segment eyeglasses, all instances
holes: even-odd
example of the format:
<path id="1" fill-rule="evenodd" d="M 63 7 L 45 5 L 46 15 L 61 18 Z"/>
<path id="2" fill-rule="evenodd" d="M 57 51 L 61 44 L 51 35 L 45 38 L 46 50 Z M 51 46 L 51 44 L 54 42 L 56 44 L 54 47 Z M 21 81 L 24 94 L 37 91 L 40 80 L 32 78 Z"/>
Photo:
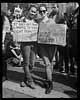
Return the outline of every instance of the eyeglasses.
<path id="1" fill-rule="evenodd" d="M 45 13 L 47 11 L 45 10 L 40 10 L 39 13 L 43 13 L 41 12 Z"/>

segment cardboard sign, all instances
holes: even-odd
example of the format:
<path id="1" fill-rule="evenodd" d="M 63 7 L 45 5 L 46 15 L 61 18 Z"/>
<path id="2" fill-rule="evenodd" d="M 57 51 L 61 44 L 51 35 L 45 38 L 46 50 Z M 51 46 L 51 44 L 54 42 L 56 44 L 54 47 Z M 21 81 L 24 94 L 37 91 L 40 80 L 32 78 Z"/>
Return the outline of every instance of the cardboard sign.
<path id="1" fill-rule="evenodd" d="M 38 39 L 38 43 L 47 44 L 52 44 L 65 46 L 66 44 L 66 26 L 63 24 L 56 24 L 52 23 L 54 24 L 49 24 L 41 23 L 39 28 Z"/>
<path id="2" fill-rule="evenodd" d="M 22 22 L 18 22 L 14 21 L 12 24 L 14 34 L 13 35 L 14 39 L 19 42 L 26 42 L 37 41 L 37 34 L 38 28 L 38 24 L 33 21 Z"/>

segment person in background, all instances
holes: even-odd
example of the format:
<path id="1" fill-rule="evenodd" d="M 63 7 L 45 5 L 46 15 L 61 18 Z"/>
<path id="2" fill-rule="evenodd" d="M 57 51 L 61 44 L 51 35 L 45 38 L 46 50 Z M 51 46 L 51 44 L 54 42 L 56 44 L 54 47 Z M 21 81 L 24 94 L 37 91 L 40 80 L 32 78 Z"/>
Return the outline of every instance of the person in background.
<path id="1" fill-rule="evenodd" d="M 21 66 L 21 64 L 22 60 L 21 62 L 22 57 L 21 54 L 20 45 L 12 40 L 8 43 L 6 50 L 7 50 L 6 56 L 7 62 L 7 63 L 11 64 L 15 66 Z"/>
<path id="2" fill-rule="evenodd" d="M 3 12 L 2 12 L 1 16 L 2 22 L 2 74 L 3 78 L 2 76 L 2 81 L 5 81 L 7 78 L 7 68 L 6 55 L 6 51 L 7 53 L 6 48 L 9 41 L 9 37 L 5 43 L 5 41 L 6 35 L 9 34 L 10 34 L 10 25 L 9 21 L 7 17 L 7 14 Z"/>
<path id="3" fill-rule="evenodd" d="M 21 48 L 23 59 L 24 66 L 23 64 L 24 68 L 24 70 L 25 76 L 24 74 L 24 79 L 21 83 L 20 85 L 23 87 L 27 85 L 28 86 L 33 89 L 35 88 L 34 82 L 30 72 L 30 67 L 32 69 L 34 67 L 36 54 L 36 46 L 37 42 L 33 40 L 34 41 L 28 42 L 29 41 L 23 42 L 21 42 Z M 28 22 L 35 22 L 35 20 L 34 20 L 37 13 L 37 7 L 35 5 L 31 5 L 29 9 L 28 14 L 25 20 L 26 24 Z"/>
<path id="4" fill-rule="evenodd" d="M 71 13 L 66 12 L 67 14 L 66 13 L 67 17 L 67 24 L 69 29 L 67 30 L 69 31 L 68 34 L 69 41 L 68 46 L 69 57 L 70 65 L 70 74 L 73 74 L 74 76 L 75 72 L 75 65 L 77 65 L 77 51 L 78 53 L 77 44 L 77 19 L 79 12 L 79 8 L 74 9 Z M 68 17 L 68 15 L 69 15 L 69 16 Z"/>
<path id="5" fill-rule="evenodd" d="M 23 15 L 22 17 L 23 12 L 23 8 L 20 8 L 20 6 L 18 4 L 17 7 L 14 8 L 13 12 L 12 16 L 13 14 L 14 20 L 12 21 L 16 20 L 14 21 L 23 21 L 24 17 Z"/>
<path id="6" fill-rule="evenodd" d="M 64 72 L 65 70 L 65 69 L 64 66 L 65 68 L 64 61 L 65 63 L 65 58 L 68 58 L 66 57 L 65 56 L 66 52 L 65 54 L 66 50 L 66 47 L 58 46 L 57 51 L 56 60 L 56 64 L 55 69 L 56 69 L 61 72 Z M 59 8 L 58 4 L 55 3 L 52 8 L 52 10 L 49 16 L 49 18 L 52 18 L 55 22 L 57 24 L 65 24 L 66 22 L 66 20 L 65 20 L 63 12 L 60 11 Z M 66 63 L 67 63 L 67 62 L 66 61 Z"/>
<path id="7" fill-rule="evenodd" d="M 64 13 L 60 11 L 58 4 L 54 3 L 56 4 L 53 4 L 51 13 L 49 14 L 49 18 L 51 18 L 58 24 L 65 23 L 64 17 Z"/>
<path id="8" fill-rule="evenodd" d="M 14 65 L 22 66 L 21 65 L 22 60 L 20 59 L 22 59 L 21 52 L 20 48 L 21 49 L 19 46 L 20 46 L 20 42 L 19 44 L 16 40 L 15 42 L 14 36 L 13 23 L 18 22 L 19 22 L 23 21 L 21 15 L 22 17 L 22 13 L 23 9 L 20 9 L 19 5 L 15 7 L 14 7 L 10 17 L 9 16 L 10 20 L 11 30 L 11 35 L 13 36 L 13 40 L 9 43 L 7 50 L 8 48 L 8 53 L 7 54 L 9 59 L 10 57 L 11 61 L 8 61 L 14 63 Z M 10 11 L 9 10 L 9 12 L 10 12 Z M 12 58 L 14 59 L 11 59 Z"/>
<path id="9" fill-rule="evenodd" d="M 55 53 L 56 49 L 56 46 L 55 45 L 45 44 L 38 43 L 38 47 L 39 51 L 38 49 L 39 53 L 38 51 L 39 56 L 43 59 L 45 66 L 46 72 L 45 73 L 46 75 L 45 76 L 46 80 L 45 85 L 46 85 L 46 89 L 45 93 L 47 94 L 51 93 L 52 89 L 53 91 L 53 86 L 52 77 L 53 67 L 51 63 L 52 63 L 52 59 L 56 52 Z M 54 23 L 54 21 L 48 18 L 47 13 L 47 9 L 46 5 L 42 4 L 41 4 L 39 8 L 39 13 L 41 16 L 41 20 L 40 18 L 39 24 L 42 23 Z"/>

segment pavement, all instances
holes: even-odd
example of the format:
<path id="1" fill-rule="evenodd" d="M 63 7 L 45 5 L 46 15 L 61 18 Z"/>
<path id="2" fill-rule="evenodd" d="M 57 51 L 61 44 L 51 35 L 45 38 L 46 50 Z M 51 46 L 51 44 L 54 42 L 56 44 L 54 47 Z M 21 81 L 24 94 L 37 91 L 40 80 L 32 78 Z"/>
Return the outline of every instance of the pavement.
<path id="1" fill-rule="evenodd" d="M 9 64 L 7 66 L 8 73 L 7 71 L 8 80 L 4 81 L 2 84 L 2 98 L 77 98 L 77 90 L 75 86 L 76 80 L 77 82 L 77 77 L 75 76 L 67 76 L 55 71 L 53 73 L 53 89 L 51 93 L 47 95 L 46 93 L 45 95 L 45 91 L 44 84 L 43 84 L 45 80 L 45 68 L 43 62 L 44 61 L 38 60 L 40 61 L 36 61 L 35 67 L 34 67 L 32 72 L 32 76 L 35 82 L 35 89 L 30 89 L 30 88 L 26 86 L 27 87 L 20 87 L 20 81 L 22 81 L 24 77 L 24 74 L 23 67 L 14 66 L 14 67 Z"/>

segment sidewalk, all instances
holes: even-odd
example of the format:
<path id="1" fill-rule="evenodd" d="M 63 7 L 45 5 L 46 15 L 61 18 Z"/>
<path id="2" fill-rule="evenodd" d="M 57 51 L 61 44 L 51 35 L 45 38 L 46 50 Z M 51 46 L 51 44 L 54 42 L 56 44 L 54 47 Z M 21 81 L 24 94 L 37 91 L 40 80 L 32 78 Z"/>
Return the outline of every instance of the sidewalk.
<path id="1" fill-rule="evenodd" d="M 24 94 L 25 95 L 25 97 L 29 97 L 30 98 L 30 97 L 33 97 L 33 98 L 71 98 L 67 95 L 65 93 L 62 93 L 54 90 L 52 90 L 52 92 L 51 93 L 47 95 L 45 94 L 45 89 L 44 88 L 42 88 L 40 86 L 36 85 L 34 90 L 33 90 L 28 87 L 23 88 L 23 87 L 20 87 L 19 83 L 11 82 L 10 81 L 6 81 L 3 84 L 4 89 L 10 89 L 8 91 L 7 94 L 5 94 L 6 97 L 10 97 L 10 96 L 15 98 L 17 96 L 18 98 L 21 98 L 19 97 L 20 94 Z M 13 90 L 15 93 L 13 93 Z M 3 94 L 3 97 L 4 97 L 4 94 Z M 11 90 L 11 92 L 9 92 Z M 3 91 L 3 93 L 5 92 Z M 9 94 L 9 93 L 11 93 Z M 18 93 L 17 92 L 18 92 Z M 17 94 L 16 93 L 17 93 Z M 18 94 L 19 94 L 19 95 Z"/>
<path id="2" fill-rule="evenodd" d="M 22 79 L 23 79 L 24 73 L 22 68 L 17 67 L 13 67 L 9 65 L 8 66 L 8 81 L 3 82 L 3 98 L 77 98 L 77 91 L 74 87 L 75 81 L 76 83 L 76 78 L 74 77 L 67 77 L 59 73 L 56 73 L 56 71 L 53 75 L 53 90 L 50 94 L 46 95 L 45 92 L 45 88 L 43 88 L 43 82 L 41 81 L 45 81 L 45 76 L 44 78 L 45 74 L 44 71 L 44 67 L 40 68 L 41 69 L 37 68 L 34 68 L 32 75 L 36 80 L 35 84 L 36 88 L 33 90 L 28 87 L 22 88 L 22 86 L 21 88 L 19 84 Z"/>

